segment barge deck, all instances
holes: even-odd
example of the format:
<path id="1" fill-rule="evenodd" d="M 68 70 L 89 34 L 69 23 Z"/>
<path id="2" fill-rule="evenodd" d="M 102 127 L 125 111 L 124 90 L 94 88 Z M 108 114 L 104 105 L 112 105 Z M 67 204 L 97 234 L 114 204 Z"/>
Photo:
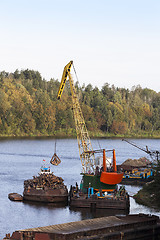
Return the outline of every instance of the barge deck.
<path id="1" fill-rule="evenodd" d="M 101 239 L 101 240 L 105 239 L 109 240 L 114 239 L 123 239 L 127 240 L 146 239 L 144 240 L 160 239 L 160 225 L 159 218 L 156 216 L 147 215 L 143 214 L 137 214 L 139 215 L 118 216 L 114 216 L 91 219 L 74 222 L 67 223 L 41 227 L 27 229 L 16 231 L 10 236 L 8 233 L 3 240 L 11 239 L 14 240 L 29 240 L 27 239 L 34 240 L 61 240 L 59 239 L 68 240 L 76 239 L 81 240 L 97 240 Z"/>
<path id="2" fill-rule="evenodd" d="M 124 210 L 127 212 L 129 212 L 130 205 L 130 201 L 128 193 L 126 191 L 124 186 L 120 186 L 119 191 L 118 188 L 113 192 L 103 192 L 100 190 L 99 192 L 95 191 L 92 187 L 87 188 L 89 189 L 79 189 L 77 183 L 75 188 L 75 186 L 74 186 L 70 188 L 69 195 L 69 204 L 71 208 L 81 208 L 100 209 L 109 209 Z M 84 190 L 87 192 L 89 193 L 84 193 Z"/>

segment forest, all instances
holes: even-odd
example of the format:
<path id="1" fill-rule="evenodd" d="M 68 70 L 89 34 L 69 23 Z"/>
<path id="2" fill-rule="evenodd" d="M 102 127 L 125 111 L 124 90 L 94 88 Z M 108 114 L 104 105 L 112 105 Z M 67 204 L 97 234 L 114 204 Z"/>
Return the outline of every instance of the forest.
<path id="1" fill-rule="evenodd" d="M 9 73 L 4 71 L 0 72 L 0 136 L 40 136 L 75 137 L 76 133 L 72 108 L 72 101 L 69 83 L 66 84 L 61 100 L 57 100 L 57 95 L 60 83 L 59 81 L 52 78 L 48 81 L 45 80 L 38 71 L 26 69 L 21 71 L 17 70 L 13 73 Z M 119 88 L 113 85 L 105 83 L 101 89 L 94 87 L 90 84 L 80 87 L 77 81 L 75 83 L 77 93 L 84 117 L 87 128 L 91 137 L 125 137 L 160 137 L 160 93 L 147 88 L 142 89 L 140 85 L 131 87 L 131 90 L 123 88 Z"/>

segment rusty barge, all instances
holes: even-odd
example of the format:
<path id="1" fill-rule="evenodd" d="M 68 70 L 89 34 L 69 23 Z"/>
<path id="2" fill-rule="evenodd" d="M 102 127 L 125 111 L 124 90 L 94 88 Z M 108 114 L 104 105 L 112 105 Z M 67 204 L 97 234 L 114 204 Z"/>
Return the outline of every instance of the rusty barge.
<path id="1" fill-rule="evenodd" d="M 89 208 L 93 210 L 94 209 L 108 209 L 125 210 L 127 214 L 128 212 L 129 214 L 130 203 L 129 196 L 127 192 L 126 191 L 124 186 L 120 186 L 119 191 L 118 188 L 113 192 L 102 192 L 102 190 L 98 191 L 98 192 L 93 189 L 95 188 L 89 187 L 88 189 L 88 193 L 83 193 L 83 188 L 81 189 L 78 188 L 77 184 L 75 188 L 71 186 L 69 193 L 69 204 L 71 208 Z"/>
<path id="2" fill-rule="evenodd" d="M 94 196 L 94 195 L 89 198 L 85 195 L 78 197 L 72 197 L 70 201 L 70 206 L 73 208 L 82 208 L 99 209 L 113 209 L 122 210 L 126 210 L 126 212 L 129 212 L 130 203 L 129 200 L 129 196 L 124 197 L 120 198 L 106 197 L 100 197 Z"/>
<path id="3" fill-rule="evenodd" d="M 77 182 L 75 186 L 71 187 L 69 193 L 69 204 L 71 208 L 80 208 L 103 209 L 110 209 L 125 210 L 129 214 L 130 202 L 129 196 L 126 191 L 124 186 L 120 186 L 119 191 L 117 183 L 120 183 L 123 177 L 123 173 L 117 172 L 115 150 L 108 150 L 113 153 L 113 163 L 109 163 L 108 168 L 107 166 L 106 151 L 107 150 L 103 149 L 103 165 L 100 165 L 101 167 L 97 165 L 95 173 L 89 174 L 82 174 L 82 178 L 79 189 Z M 98 152 L 102 152 L 99 149 Z M 93 151 L 96 152 L 98 151 Z"/>
<path id="4" fill-rule="evenodd" d="M 33 179 L 29 179 L 24 181 L 24 187 L 23 196 L 17 193 L 12 193 L 8 194 L 8 198 L 13 201 L 26 201 L 35 202 L 52 203 L 56 203 L 60 204 L 62 203 L 66 205 L 68 202 L 68 190 L 66 186 L 63 182 L 64 180 L 60 177 L 54 175 L 51 171 L 50 166 L 46 166 L 46 163 L 44 159 L 43 161 L 43 165 L 42 165 L 38 176 L 33 176 Z M 58 165 L 61 161 L 60 160 L 56 154 L 54 154 L 50 162 L 50 163 L 54 165 Z"/>
<path id="5" fill-rule="evenodd" d="M 42 174 L 36 177 L 33 177 L 33 179 L 26 180 L 24 181 L 24 185 L 23 200 L 26 201 L 35 201 L 39 202 L 56 203 L 61 203 L 63 202 L 67 204 L 68 200 L 68 191 L 66 186 L 64 185 L 63 180 L 61 177 L 58 177 L 53 174 L 54 173 L 50 173 L 48 174 Z"/>
<path id="6" fill-rule="evenodd" d="M 136 240 L 143 239 L 145 240 L 160 239 L 160 221 L 158 217 L 153 215 L 137 214 L 138 215 L 118 216 L 113 216 L 98 218 L 79 221 L 61 224 L 47 226 L 27 229 L 15 231 L 10 237 L 10 234 L 6 234 L 6 237 L 2 240 L 29 240 L 27 239 L 34 240 L 61 240 L 59 239 L 68 240 L 76 239 L 81 240 L 100 240 L 98 239 L 106 240 L 104 239 L 111 240 L 115 239 Z"/>
<path id="7" fill-rule="evenodd" d="M 64 185 L 63 181 L 64 181 L 61 177 L 55 176 L 51 171 L 50 166 L 47 165 L 45 160 L 43 160 L 43 164 L 40 169 L 39 176 L 33 176 L 33 179 L 29 179 L 24 181 L 23 201 L 41 202 L 48 203 L 55 203 L 62 204 L 60 203 L 67 204 L 68 202 L 68 191 L 66 185 Z M 50 161 L 51 164 L 56 166 L 61 163 L 61 161 L 55 152 Z"/>

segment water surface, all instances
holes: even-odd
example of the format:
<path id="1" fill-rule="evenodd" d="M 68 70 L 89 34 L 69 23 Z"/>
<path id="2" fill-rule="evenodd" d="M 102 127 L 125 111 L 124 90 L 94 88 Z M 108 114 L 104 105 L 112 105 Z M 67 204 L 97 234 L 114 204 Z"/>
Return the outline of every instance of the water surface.
<path id="1" fill-rule="evenodd" d="M 23 184 L 24 180 L 29 179 L 38 174 L 43 160 L 44 159 L 49 163 L 55 149 L 55 140 L 50 138 L 46 139 L 18 139 L 14 140 L 12 139 L 0 140 L 0 189 L 1 187 L 0 196 L 0 239 L 4 237 L 6 233 L 11 233 L 16 230 L 49 225 L 77 221 L 84 219 L 110 215 L 112 215 L 114 211 L 99 211 L 93 212 L 81 210 L 72 210 L 68 207 L 56 207 L 51 204 L 31 204 L 20 202 L 13 202 L 8 199 L 8 193 L 15 192 L 22 194 L 23 192 Z M 62 161 L 60 165 L 51 167 L 54 174 L 63 178 L 65 183 L 69 189 L 71 185 L 75 184 L 76 182 L 80 183 L 81 177 L 80 173 L 81 171 L 81 163 L 79 157 L 79 151 L 76 139 L 58 139 L 56 142 L 56 153 Z M 99 147 L 107 149 L 115 149 L 116 153 L 117 165 L 129 158 L 133 159 L 143 157 L 149 157 L 146 153 L 118 139 L 94 139 L 92 140 L 93 149 L 99 149 Z M 131 203 L 130 212 L 131 214 L 138 213 L 154 214 L 160 216 L 160 212 L 135 203 L 134 199 L 130 198 Z M 150 150 L 160 150 L 160 139 L 135 139 L 134 142 L 139 146 L 143 147 L 148 146 Z M 133 195 L 141 188 L 132 186 L 126 186 L 127 189 L 130 195 Z M 114 212 L 114 214 L 124 214 L 121 212 Z"/>

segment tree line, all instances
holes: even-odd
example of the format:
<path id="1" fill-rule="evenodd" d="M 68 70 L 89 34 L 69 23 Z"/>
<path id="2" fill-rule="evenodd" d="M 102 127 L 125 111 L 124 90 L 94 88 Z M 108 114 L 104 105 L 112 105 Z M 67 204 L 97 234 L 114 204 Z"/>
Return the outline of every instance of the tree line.
<path id="1" fill-rule="evenodd" d="M 72 101 L 69 83 L 66 84 L 61 100 L 57 100 L 57 95 L 60 83 L 59 81 L 52 78 L 48 81 L 45 80 L 38 71 L 26 69 L 21 71 L 17 70 L 13 73 L 9 73 L 4 71 L 0 72 L 0 135 L 5 136 L 75 136 L 76 134 L 72 109 Z M 77 93 L 87 127 L 91 136 L 160 136 L 160 93 L 147 88 L 141 88 L 141 85 L 133 86 L 131 90 L 123 88 L 119 88 L 105 83 L 101 89 L 94 87 L 90 84 L 80 87 L 76 81 L 76 84 Z"/>

